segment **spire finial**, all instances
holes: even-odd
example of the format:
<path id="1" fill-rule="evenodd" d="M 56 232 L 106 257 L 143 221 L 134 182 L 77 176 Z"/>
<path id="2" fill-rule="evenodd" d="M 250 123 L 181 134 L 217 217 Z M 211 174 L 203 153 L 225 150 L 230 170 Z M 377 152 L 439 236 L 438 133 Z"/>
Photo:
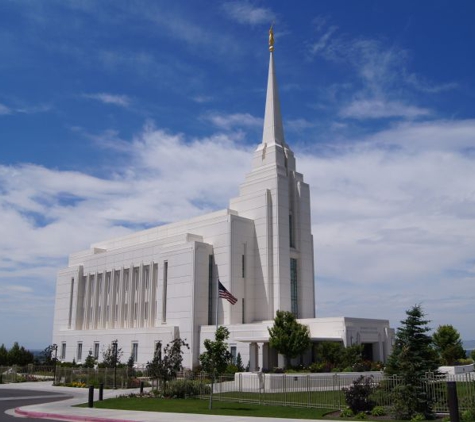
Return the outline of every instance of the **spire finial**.
<path id="1" fill-rule="evenodd" d="M 269 51 L 272 52 L 274 51 L 274 35 L 273 28 L 274 24 L 273 22 L 269 30 Z"/>

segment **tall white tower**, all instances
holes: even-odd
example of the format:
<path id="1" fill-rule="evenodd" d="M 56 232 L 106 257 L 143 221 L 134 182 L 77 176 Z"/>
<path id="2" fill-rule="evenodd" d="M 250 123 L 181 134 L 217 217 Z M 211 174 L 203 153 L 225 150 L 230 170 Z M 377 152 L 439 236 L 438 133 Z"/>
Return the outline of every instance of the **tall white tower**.
<path id="1" fill-rule="evenodd" d="M 251 172 L 247 174 L 245 181 L 241 184 L 239 197 L 230 200 L 230 208 L 237 211 L 240 216 L 255 220 L 256 250 L 254 261 L 254 280 L 252 304 L 255 321 L 273 319 L 277 310 L 292 311 L 297 318 L 313 318 L 315 314 L 313 246 L 311 230 L 310 194 L 308 185 L 303 180 L 303 175 L 297 172 L 294 154 L 285 141 L 274 63 L 274 41 L 272 27 L 269 32 L 269 46 L 270 56 L 264 124 L 262 141 L 254 153 Z"/>

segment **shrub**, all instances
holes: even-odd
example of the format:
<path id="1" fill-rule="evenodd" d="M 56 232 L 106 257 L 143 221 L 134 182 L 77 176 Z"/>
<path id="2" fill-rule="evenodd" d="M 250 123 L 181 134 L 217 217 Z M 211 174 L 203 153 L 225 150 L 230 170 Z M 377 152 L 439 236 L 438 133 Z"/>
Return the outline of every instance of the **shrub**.
<path id="1" fill-rule="evenodd" d="M 346 403 L 348 406 L 355 414 L 360 412 L 371 411 L 375 404 L 370 398 L 375 388 L 372 376 L 368 377 L 361 376 L 353 382 L 353 385 L 348 388 L 343 389 L 345 396 Z"/>
<path id="2" fill-rule="evenodd" d="M 397 419 L 410 420 L 418 414 L 423 416 L 422 420 L 429 419 L 433 419 L 434 415 L 432 411 L 432 400 L 420 385 L 406 384 L 402 384 L 395 387 L 391 394 L 392 404 L 393 402 L 392 410 L 393 416 Z"/>
<path id="3" fill-rule="evenodd" d="M 414 410 L 418 407 L 419 404 L 417 396 L 419 395 L 415 391 L 416 387 L 412 385 L 399 385 L 394 388 L 391 394 L 392 401 L 393 405 L 392 406 L 391 411 L 395 419 L 406 420 L 410 420 L 414 414 Z"/>
<path id="4" fill-rule="evenodd" d="M 340 417 L 345 418 L 352 418 L 354 416 L 354 412 L 349 408 L 345 408 L 347 409 L 342 410 L 340 414 Z"/>
<path id="5" fill-rule="evenodd" d="M 454 362 L 454 365 L 469 365 L 473 363 L 473 360 L 469 358 L 459 358 L 461 359 L 456 359 L 458 360 Z"/>
<path id="6" fill-rule="evenodd" d="M 358 412 L 360 413 L 356 414 L 355 419 L 362 420 L 366 419 L 367 417 L 366 418 L 366 413 L 364 412 Z"/>
<path id="7" fill-rule="evenodd" d="M 426 420 L 425 415 L 421 413 L 417 413 L 411 418 L 411 422 L 420 422 Z"/>
<path id="8" fill-rule="evenodd" d="M 471 422 L 475 421 L 475 405 L 474 408 L 463 411 L 461 416 L 463 421 L 466 422 Z"/>
<path id="9" fill-rule="evenodd" d="M 182 399 L 190 397 L 195 397 L 201 394 L 209 394 L 211 388 L 197 381 L 181 379 L 169 382 L 164 396 L 174 398 L 180 398 Z"/>
<path id="10" fill-rule="evenodd" d="M 386 415 L 386 411 L 384 407 L 380 406 L 376 406 L 372 409 L 371 414 L 373 416 L 384 416 Z"/>

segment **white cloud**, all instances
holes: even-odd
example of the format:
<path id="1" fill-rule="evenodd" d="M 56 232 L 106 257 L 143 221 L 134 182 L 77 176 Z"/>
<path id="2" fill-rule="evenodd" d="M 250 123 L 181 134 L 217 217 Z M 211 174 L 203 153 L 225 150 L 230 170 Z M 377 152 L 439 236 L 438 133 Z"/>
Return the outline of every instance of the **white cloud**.
<path id="1" fill-rule="evenodd" d="M 197 103 L 201 104 L 211 102 L 213 99 L 213 97 L 209 96 L 201 95 L 200 95 L 193 97 L 192 100 Z"/>
<path id="2" fill-rule="evenodd" d="M 475 247 L 475 193 L 473 185 L 474 156 L 462 153 L 467 145 L 473 145 L 474 120 L 406 123 L 345 145 L 334 145 L 328 153 L 296 150 L 297 166 L 312 188 L 312 215 L 315 249 L 318 316 L 344 315 L 389 318 L 395 325 L 412 304 L 421 302 L 435 323 L 454 323 L 464 336 L 472 332 L 475 268 L 472 251 Z M 53 304 L 55 271 L 65 265 L 68 253 L 86 248 L 92 243 L 128 233 L 141 227 L 179 220 L 226 207 L 230 198 L 237 194 L 238 188 L 250 166 L 254 146 L 242 148 L 238 134 L 217 135 L 201 139 L 190 139 L 180 134 L 171 134 L 148 125 L 141 133 L 121 147 L 126 159 L 119 163 L 117 172 L 104 179 L 77 172 L 55 170 L 33 165 L 0 166 L 0 211 L 2 218 L 0 229 L 0 289 L 8 314 L 12 316 L 33 312 L 30 299 L 41 296 L 47 315 Z"/>
<path id="3" fill-rule="evenodd" d="M 246 1 L 235 1 L 233 2 L 229 2 L 223 5 L 223 9 L 230 18 L 242 24 L 249 24 L 253 25 L 265 23 L 270 25 L 277 18 L 270 8 L 257 7 Z"/>
<path id="4" fill-rule="evenodd" d="M 430 114 L 429 110 L 410 105 L 397 101 L 386 101 L 383 99 L 364 99 L 362 100 L 356 100 L 345 106 L 340 111 L 340 116 L 350 118 L 359 119 L 372 118 L 402 117 L 410 119 L 426 116 Z"/>
<path id="5" fill-rule="evenodd" d="M 12 112 L 10 108 L 2 104 L 0 104 L 0 115 L 4 115 L 11 114 L 11 112 Z"/>
<path id="6" fill-rule="evenodd" d="M 94 94 L 84 94 L 83 97 L 96 100 L 106 104 L 112 104 L 123 107 L 128 107 L 131 101 L 129 97 L 125 95 L 121 95 L 105 93 L 96 93 Z"/>
<path id="7" fill-rule="evenodd" d="M 338 26 L 330 26 L 329 28 L 325 29 L 325 31 L 316 42 L 311 43 L 309 51 L 311 56 L 314 56 L 323 51 L 327 48 L 328 45 L 330 40 L 334 33 L 338 30 Z M 321 28 L 320 22 L 317 28 Z"/>
<path id="8" fill-rule="evenodd" d="M 308 53 L 311 58 L 321 57 L 340 66 L 344 64 L 353 68 L 356 81 L 353 86 L 346 84 L 340 87 L 334 84 L 328 90 L 328 98 L 341 99 L 337 103 L 340 108 L 339 116 L 360 119 L 376 119 L 392 117 L 411 119 L 427 116 L 432 113 L 428 109 L 417 105 L 413 98 L 420 98 L 421 92 L 435 94 L 456 88 L 457 84 L 453 82 L 440 84 L 431 83 L 415 73 L 408 71 L 409 61 L 409 53 L 396 45 L 389 46 L 379 39 L 361 38 L 351 38 L 346 34 L 338 33 L 338 27 L 329 23 L 326 18 L 318 18 L 315 23 L 319 39 L 308 44 Z M 353 99 L 349 103 L 342 98 L 348 98 L 349 94 Z M 418 97 L 413 96 L 413 90 L 417 90 Z M 348 89 L 354 91 L 351 96 Z M 341 92 L 334 91 L 339 87 Z"/>
<path id="9" fill-rule="evenodd" d="M 263 119 L 253 116 L 248 113 L 242 113 L 228 114 L 212 112 L 202 117 L 206 120 L 210 121 L 212 124 L 221 129 L 230 130 L 237 127 L 248 127 L 253 128 L 262 127 L 263 123 Z"/>

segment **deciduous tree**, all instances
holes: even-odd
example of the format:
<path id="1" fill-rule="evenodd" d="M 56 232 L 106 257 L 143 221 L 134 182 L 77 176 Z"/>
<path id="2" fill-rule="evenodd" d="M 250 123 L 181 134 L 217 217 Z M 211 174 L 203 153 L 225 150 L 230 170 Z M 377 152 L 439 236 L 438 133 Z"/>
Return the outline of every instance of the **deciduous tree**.
<path id="1" fill-rule="evenodd" d="M 161 344 L 159 344 L 152 361 L 147 363 L 147 368 L 149 371 L 151 378 L 157 379 L 161 381 L 164 392 L 166 392 L 167 382 L 177 377 L 176 376 L 183 368 L 183 352 L 182 347 L 189 349 L 189 345 L 185 341 L 180 338 L 177 338 L 167 344 L 162 355 L 160 348 Z"/>
<path id="2" fill-rule="evenodd" d="M 274 323 L 272 327 L 268 329 L 270 337 L 269 342 L 270 346 L 285 357 L 285 365 L 287 368 L 290 364 L 290 360 L 297 357 L 310 347 L 311 341 L 308 327 L 299 323 L 291 312 L 278 310 L 274 319 Z"/>
<path id="3" fill-rule="evenodd" d="M 112 368 L 121 366 L 121 359 L 123 355 L 122 347 L 121 349 L 117 344 L 112 343 L 102 352 L 103 360 L 100 366 L 107 368 Z M 116 352 L 115 347 L 118 347 Z"/>
<path id="4" fill-rule="evenodd" d="M 433 342 L 442 364 L 447 365 L 453 365 L 458 359 L 462 359 L 466 357 L 466 355 L 459 332 L 451 325 L 440 325 L 432 337 Z"/>
<path id="5" fill-rule="evenodd" d="M 228 349 L 226 341 L 229 337 L 229 330 L 225 327 L 221 326 L 217 328 L 215 335 L 215 340 L 206 339 L 204 342 L 204 346 L 206 351 L 201 354 L 199 359 L 203 370 L 211 376 L 212 382 L 209 405 L 210 410 L 212 407 L 213 388 L 216 378 L 220 375 L 224 373 L 227 367 L 228 363 L 232 356 Z"/>

